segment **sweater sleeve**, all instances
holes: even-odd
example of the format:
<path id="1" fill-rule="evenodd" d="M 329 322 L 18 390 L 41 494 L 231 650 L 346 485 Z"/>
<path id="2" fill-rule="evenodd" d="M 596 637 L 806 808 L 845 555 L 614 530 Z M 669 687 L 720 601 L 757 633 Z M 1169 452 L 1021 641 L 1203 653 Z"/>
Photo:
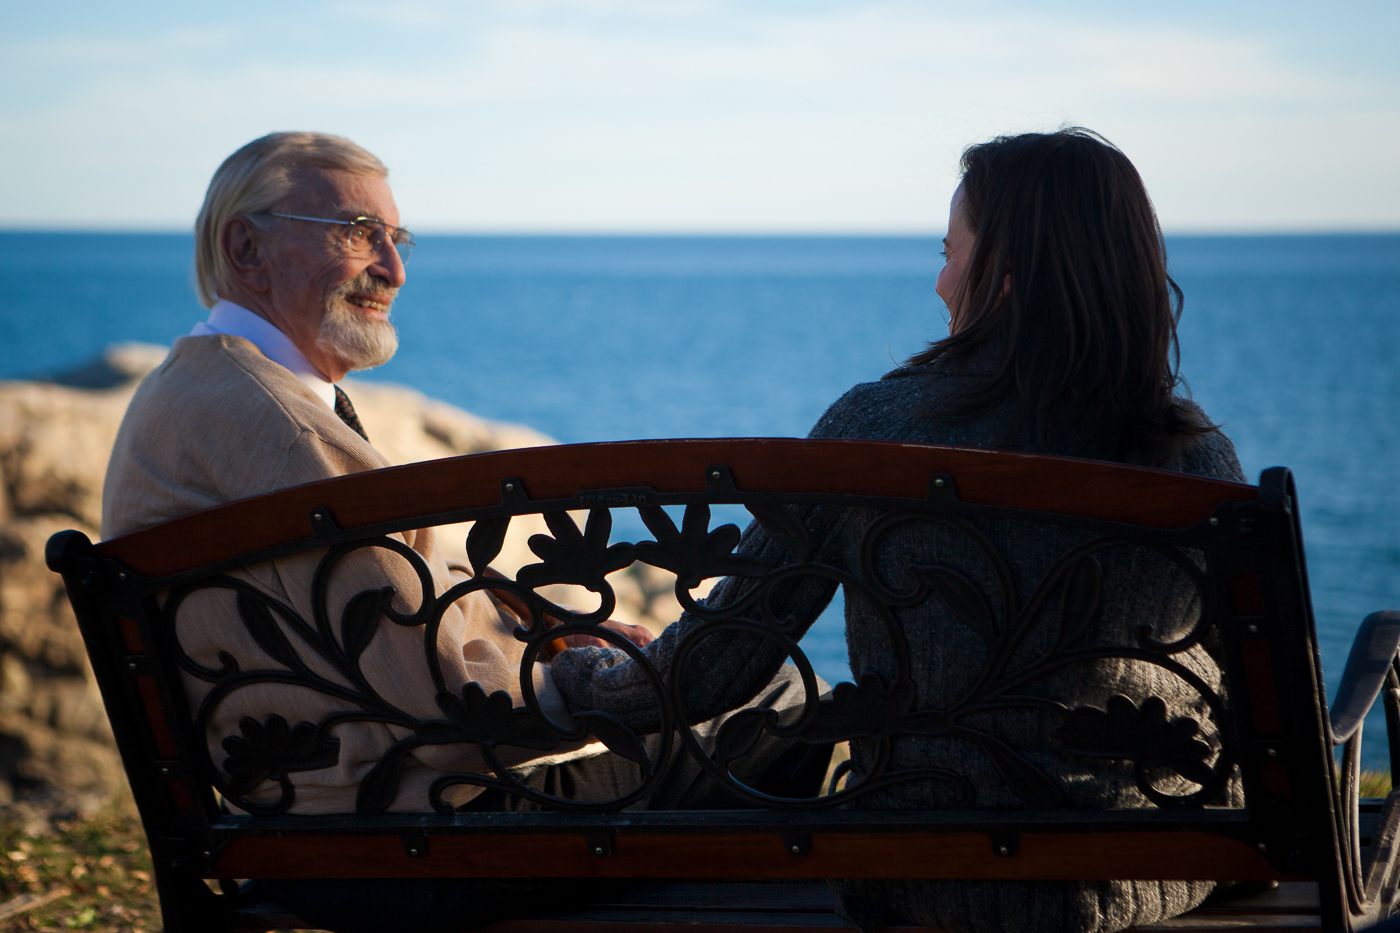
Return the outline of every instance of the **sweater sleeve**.
<path id="1" fill-rule="evenodd" d="M 665 682 L 670 682 L 676 648 L 683 639 L 711 627 L 716 634 L 703 638 L 686 657 L 681 676 L 682 715 L 690 723 L 701 722 L 746 703 L 772 679 L 788 655 L 773 638 L 722 627 L 722 622 L 686 612 L 643 651 Z M 599 710 L 611 713 L 642 733 L 660 731 L 660 703 L 643 669 L 620 649 L 584 648 L 564 651 L 552 661 L 552 676 L 571 711 Z M 762 584 L 736 575 L 721 580 L 703 603 L 707 615 L 745 603 L 736 615 L 743 619 L 777 619 L 787 635 L 798 641 L 829 603 L 839 585 L 830 573 L 803 573 L 784 582 Z M 815 505 L 793 510 L 809 534 L 809 563 L 838 569 L 844 564 L 842 526 L 853 519 L 851 510 Z M 796 559 L 756 521 L 749 524 L 736 548 L 736 554 L 757 559 L 773 570 L 793 565 Z M 812 430 L 811 437 L 850 437 L 856 420 L 855 389 L 832 406 Z"/>

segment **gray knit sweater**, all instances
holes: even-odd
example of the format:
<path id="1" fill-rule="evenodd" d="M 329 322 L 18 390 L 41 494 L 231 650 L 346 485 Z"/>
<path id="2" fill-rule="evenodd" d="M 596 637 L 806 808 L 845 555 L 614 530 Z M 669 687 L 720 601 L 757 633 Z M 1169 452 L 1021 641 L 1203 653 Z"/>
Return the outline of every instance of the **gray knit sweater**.
<path id="1" fill-rule="evenodd" d="M 1104 933 L 1176 915 L 1198 904 L 1211 889 L 1210 883 L 1164 882 L 1026 883 L 991 882 L 842 881 L 841 894 L 849 906 L 878 905 L 908 920 L 960 933 L 1019 933 L 1026 930 Z M 916 442 L 978 448 L 1033 449 L 1028 441 L 1007 443 L 1009 411 L 955 424 L 929 418 L 929 400 L 958 392 L 987 374 L 986 353 L 961 363 L 942 361 L 896 370 L 880 382 L 857 385 L 827 410 L 809 436 Z M 1091 638 L 1104 644 L 1130 645 L 1139 625 L 1150 624 L 1159 642 L 1184 635 L 1195 615 L 1194 592 L 1179 568 L 1141 547 L 1099 552 L 1105 582 L 1099 623 Z M 1046 740 L 1055 726 L 1048 714 L 1017 710 L 968 725 L 993 732 L 1063 786 L 1074 807 L 1096 809 L 1152 806 L 1135 787 L 1130 763 L 1074 758 Z M 919 709 L 947 708 L 968 694 L 989 651 L 986 643 L 934 598 L 899 616 L 908 642 Z M 692 653 L 682 674 L 686 718 L 695 723 L 745 703 L 771 678 L 784 659 L 772 642 L 754 636 L 709 637 Z M 644 675 L 619 650 L 590 648 L 564 652 L 553 661 L 552 674 L 571 709 L 610 711 L 644 732 L 659 728 L 656 700 Z M 1139 661 L 1100 660 L 1052 675 L 1018 692 L 1101 709 L 1112 694 L 1162 697 L 1172 717 L 1186 715 L 1204 723 L 1206 708 L 1198 696 L 1174 676 Z M 997 594 L 993 568 L 965 537 L 942 527 L 920 524 L 882 538 L 875 567 L 895 578 L 912 566 L 953 566 L 987 594 Z M 974 524 L 1005 560 L 1021 604 L 1064 552 L 1091 537 L 1087 532 L 999 519 L 977 519 Z M 961 773 L 976 790 L 977 808 L 1026 807 L 977 746 L 947 737 L 900 736 L 894 742 L 894 768 L 937 766 Z M 875 516 L 866 510 L 809 507 L 798 512 L 811 537 L 812 560 L 857 574 L 860 543 Z M 893 648 L 875 612 L 861 600 L 846 599 L 846 632 L 852 672 L 857 679 L 869 671 L 893 680 Z M 1205 435 L 1168 468 L 1213 478 L 1244 481 L 1233 447 L 1223 433 Z M 952 785 L 923 780 L 857 798 L 856 807 L 926 809 L 955 805 Z M 798 635 L 818 616 L 834 594 L 835 584 L 811 579 L 777 594 L 776 617 L 798 619 Z M 701 622 L 687 613 L 646 648 L 646 655 L 665 677 L 677 641 Z M 746 530 L 737 550 L 779 567 L 792 559 L 756 522 Z M 1057 631 L 1047 609 L 1017 649 L 1029 658 L 1049 647 Z M 1208 644 L 1177 658 L 1215 687 L 1221 678 Z M 729 577 L 718 584 L 706 604 L 728 606 L 745 590 L 746 581 Z M 873 744 L 854 740 L 851 755 L 858 774 L 871 765 Z"/>

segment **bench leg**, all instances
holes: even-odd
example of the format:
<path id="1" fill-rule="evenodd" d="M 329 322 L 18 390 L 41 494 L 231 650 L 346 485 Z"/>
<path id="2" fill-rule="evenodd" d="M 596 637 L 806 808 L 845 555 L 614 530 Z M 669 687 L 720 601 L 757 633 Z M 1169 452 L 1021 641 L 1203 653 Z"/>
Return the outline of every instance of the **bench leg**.
<path id="1" fill-rule="evenodd" d="M 227 933 L 230 929 L 230 917 L 235 898 L 215 894 L 201 878 L 173 867 L 165 867 L 155 864 L 155 873 L 165 933 Z"/>

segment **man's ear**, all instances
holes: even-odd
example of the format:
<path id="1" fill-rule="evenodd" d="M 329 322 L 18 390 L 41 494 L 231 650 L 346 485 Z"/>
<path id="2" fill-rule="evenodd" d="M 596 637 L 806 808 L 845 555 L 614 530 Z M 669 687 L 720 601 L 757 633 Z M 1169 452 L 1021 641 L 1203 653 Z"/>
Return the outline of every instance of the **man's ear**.
<path id="1" fill-rule="evenodd" d="M 259 293 L 267 291 L 270 287 L 266 258 L 263 254 L 260 233 L 246 218 L 239 216 L 227 221 L 223 227 L 220 246 L 235 276 L 250 289 Z"/>

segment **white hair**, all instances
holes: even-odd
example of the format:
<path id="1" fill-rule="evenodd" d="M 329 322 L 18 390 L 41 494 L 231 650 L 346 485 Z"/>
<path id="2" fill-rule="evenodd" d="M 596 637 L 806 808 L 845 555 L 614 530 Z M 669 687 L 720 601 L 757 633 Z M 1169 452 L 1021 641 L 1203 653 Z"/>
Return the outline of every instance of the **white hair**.
<path id="1" fill-rule="evenodd" d="M 214 173 L 195 224 L 195 287 L 203 305 L 213 307 L 220 290 L 232 285 L 234 275 L 221 247 L 222 230 L 229 219 L 242 215 L 257 226 L 258 221 L 252 216 L 270 209 L 291 192 L 293 172 L 306 168 L 338 170 L 387 178 L 388 170 L 379 159 L 348 139 L 329 134 L 306 132 L 278 132 L 256 139 L 229 156 Z"/>

